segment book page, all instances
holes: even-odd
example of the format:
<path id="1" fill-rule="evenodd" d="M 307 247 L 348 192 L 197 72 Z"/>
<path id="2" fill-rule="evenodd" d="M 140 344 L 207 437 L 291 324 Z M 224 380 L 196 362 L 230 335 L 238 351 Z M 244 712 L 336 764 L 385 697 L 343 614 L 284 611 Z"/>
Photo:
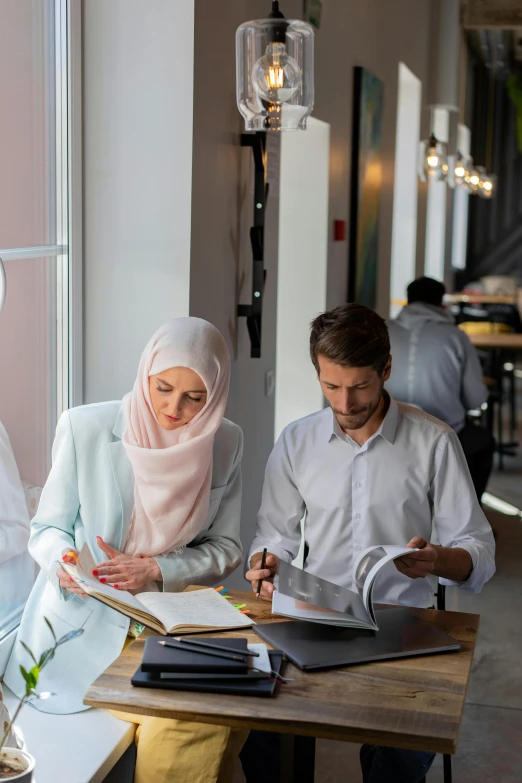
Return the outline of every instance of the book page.
<path id="1" fill-rule="evenodd" d="M 323 609 L 318 606 L 304 602 L 282 593 L 276 590 L 273 594 L 272 603 L 272 613 L 296 619 L 300 619 L 327 625 L 344 627 L 363 628 L 371 629 L 375 627 L 370 618 L 364 613 L 364 617 L 358 617 L 346 614 L 333 610 Z"/>
<path id="2" fill-rule="evenodd" d="M 112 602 L 126 605 L 137 612 L 149 614 L 145 606 L 132 594 L 126 591 L 117 589 L 106 584 L 101 583 L 94 577 L 90 577 L 73 565 L 57 561 L 62 567 L 87 594 L 96 598 L 97 594 L 107 598 L 110 606 Z"/>
<path id="3" fill-rule="evenodd" d="M 253 621 L 232 606 L 224 597 L 220 595 L 212 588 L 204 589 L 181 593 L 163 592 L 146 592 L 138 594 L 139 601 L 148 611 L 160 620 L 168 631 L 175 630 L 177 626 L 200 626 L 222 628 L 247 627 L 253 625 Z"/>
<path id="4" fill-rule="evenodd" d="M 362 552 L 355 562 L 354 569 L 356 586 L 366 608 L 373 620 L 375 619 L 372 603 L 372 593 L 374 583 L 381 569 L 389 562 L 418 550 L 414 548 L 410 548 L 396 545 L 383 545 L 368 548 Z"/>
<path id="5" fill-rule="evenodd" d="M 359 593 L 344 587 L 337 585 L 287 563 L 281 561 L 279 575 L 278 590 L 283 594 L 307 603 L 323 612 L 328 610 L 350 616 L 360 621 L 372 622 Z"/>

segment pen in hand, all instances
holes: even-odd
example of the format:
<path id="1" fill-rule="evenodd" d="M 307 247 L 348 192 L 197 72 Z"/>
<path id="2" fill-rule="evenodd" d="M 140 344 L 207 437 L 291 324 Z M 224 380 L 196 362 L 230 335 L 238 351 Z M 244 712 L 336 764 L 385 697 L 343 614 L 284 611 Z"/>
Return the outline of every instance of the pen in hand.
<path id="1" fill-rule="evenodd" d="M 266 562 L 267 548 L 264 548 L 260 567 L 261 570 L 265 569 Z M 262 583 L 263 579 L 261 578 L 258 582 L 256 592 L 256 598 L 259 598 L 262 586 Z"/>

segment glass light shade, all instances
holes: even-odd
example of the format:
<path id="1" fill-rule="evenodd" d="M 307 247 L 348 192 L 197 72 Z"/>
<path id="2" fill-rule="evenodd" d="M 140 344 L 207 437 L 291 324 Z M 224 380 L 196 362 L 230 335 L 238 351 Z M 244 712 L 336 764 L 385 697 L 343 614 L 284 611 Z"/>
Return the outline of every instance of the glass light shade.
<path id="1" fill-rule="evenodd" d="M 439 141 L 432 135 L 429 139 L 422 142 L 423 147 L 422 162 L 423 172 L 425 180 L 430 181 L 441 181 L 445 180 L 448 174 L 448 161 L 446 144 Z"/>
<path id="2" fill-rule="evenodd" d="M 453 170 L 453 180 L 456 186 L 460 186 L 465 187 L 467 178 L 469 177 L 473 162 L 469 156 L 462 155 L 458 153 L 455 159 Z"/>
<path id="3" fill-rule="evenodd" d="M 448 168 L 447 183 L 451 188 L 460 187 L 467 188 L 466 179 L 469 175 L 472 165 L 472 161 L 471 157 L 463 155 L 459 152 L 448 156 Z"/>
<path id="4" fill-rule="evenodd" d="M 472 194 L 477 194 L 479 190 L 479 184 L 481 175 L 478 169 L 481 167 L 474 167 L 470 172 L 467 181 L 468 188 Z"/>
<path id="5" fill-rule="evenodd" d="M 496 193 L 497 177 L 495 174 L 483 173 L 481 176 L 479 183 L 479 188 L 478 193 L 482 198 L 489 199 L 493 197 Z"/>
<path id="6" fill-rule="evenodd" d="M 245 129 L 249 131 L 270 130 L 276 131 L 306 129 L 306 120 L 313 110 L 314 96 L 314 30 L 310 25 L 299 20 L 289 20 L 282 18 L 270 18 L 243 23 L 236 32 L 236 55 L 237 105 L 245 121 Z"/>

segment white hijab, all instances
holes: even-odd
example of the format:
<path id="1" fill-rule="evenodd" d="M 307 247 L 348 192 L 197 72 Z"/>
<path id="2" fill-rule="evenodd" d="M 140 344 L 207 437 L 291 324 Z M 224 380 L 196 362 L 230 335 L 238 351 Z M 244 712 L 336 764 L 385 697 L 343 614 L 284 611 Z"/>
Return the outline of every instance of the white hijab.
<path id="1" fill-rule="evenodd" d="M 224 339 L 216 328 L 202 319 L 186 317 L 169 321 L 155 333 L 142 354 L 133 391 L 123 399 L 127 422 L 123 435 L 123 442 L 135 476 L 135 506 L 124 551 L 130 555 L 155 556 L 180 549 L 194 539 L 205 523 L 208 514 L 214 437 L 223 419 L 228 394 L 230 374 L 230 356 Z M 172 431 L 164 429 L 159 423 L 151 403 L 148 378 L 173 367 L 188 367 L 200 376 L 207 390 L 207 403 L 187 425 Z"/>

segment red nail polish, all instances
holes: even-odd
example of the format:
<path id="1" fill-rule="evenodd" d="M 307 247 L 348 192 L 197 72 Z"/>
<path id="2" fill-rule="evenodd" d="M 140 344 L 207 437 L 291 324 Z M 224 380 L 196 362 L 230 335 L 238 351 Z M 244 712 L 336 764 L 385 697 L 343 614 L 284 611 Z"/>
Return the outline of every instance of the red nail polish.
<path id="1" fill-rule="evenodd" d="M 93 575 L 98 576 L 99 573 L 98 570 L 94 569 L 92 572 Z"/>
<path id="2" fill-rule="evenodd" d="M 106 578 L 102 577 L 101 577 L 99 581 L 103 583 L 107 582 L 106 581 Z"/>
<path id="3" fill-rule="evenodd" d="M 66 559 L 66 555 L 62 555 L 62 560 L 65 561 Z"/>
<path id="4" fill-rule="evenodd" d="M 114 584 L 114 588 L 118 589 L 119 587 L 119 585 L 118 584 Z"/>

